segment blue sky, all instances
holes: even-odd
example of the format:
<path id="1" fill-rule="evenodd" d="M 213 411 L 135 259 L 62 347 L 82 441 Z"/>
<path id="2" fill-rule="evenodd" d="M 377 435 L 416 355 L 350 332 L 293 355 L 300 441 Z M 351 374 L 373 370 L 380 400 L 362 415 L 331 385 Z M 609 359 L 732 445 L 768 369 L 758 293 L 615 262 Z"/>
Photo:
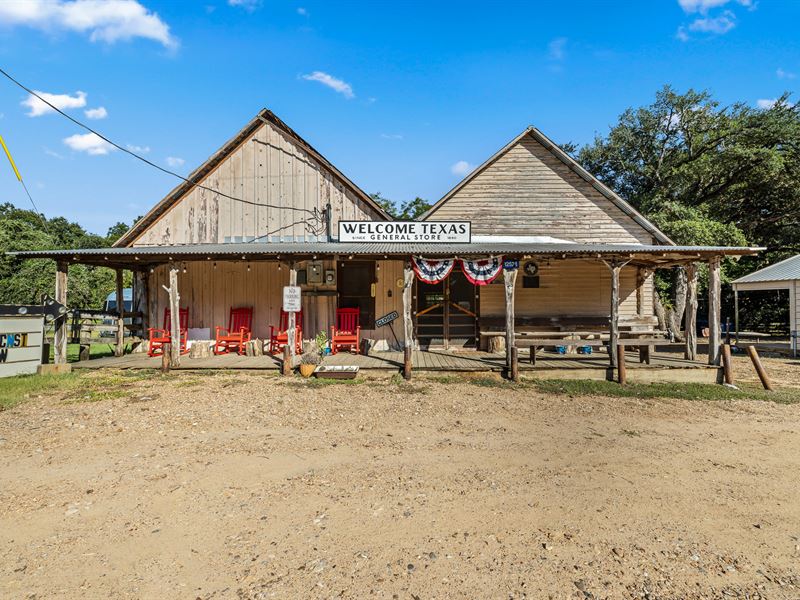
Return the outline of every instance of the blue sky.
<path id="1" fill-rule="evenodd" d="M 418 195 L 433 202 L 454 186 L 471 166 L 480 163 L 531 123 L 558 142 L 588 143 L 596 133 L 604 133 L 625 108 L 648 103 L 665 82 L 682 91 L 690 87 L 709 89 L 723 104 L 741 100 L 755 105 L 795 89 L 800 81 L 799 3 L 737 0 L 672 0 L 616 3 L 510 2 L 490 6 L 483 2 L 300 2 L 212 0 L 194 2 L 61 0 L 5 0 L 0 5 L 0 65 L 32 89 L 56 95 L 67 111 L 121 144 L 138 148 L 148 159 L 186 174 L 198 165 L 264 107 L 270 108 L 364 189 L 402 202 Z M 130 222 L 164 196 L 178 182 L 118 151 L 109 151 L 67 120 L 27 101 L 27 94 L 4 79 L 0 81 L 0 128 L 38 206 L 48 216 L 63 215 L 100 234 L 117 221 Z M 0 200 L 28 208 L 28 200 L 5 161 L 0 164 Z"/>

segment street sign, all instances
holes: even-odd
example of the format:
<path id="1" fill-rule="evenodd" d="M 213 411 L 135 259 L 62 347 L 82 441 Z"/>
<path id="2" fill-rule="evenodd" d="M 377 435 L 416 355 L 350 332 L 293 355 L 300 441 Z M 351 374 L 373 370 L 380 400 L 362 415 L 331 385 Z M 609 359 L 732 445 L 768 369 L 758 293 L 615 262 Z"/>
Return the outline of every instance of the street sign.
<path id="1" fill-rule="evenodd" d="M 504 270 L 517 270 L 519 267 L 520 261 L 517 259 L 504 259 L 503 266 Z"/>
<path id="2" fill-rule="evenodd" d="M 298 286 L 283 286 L 283 310 L 288 313 L 292 312 L 296 313 L 302 311 L 301 296 L 301 288 Z"/>
<path id="3" fill-rule="evenodd" d="M 391 323 L 399 317 L 398 311 L 393 311 L 377 319 L 375 323 L 376 328 L 384 326 Z"/>

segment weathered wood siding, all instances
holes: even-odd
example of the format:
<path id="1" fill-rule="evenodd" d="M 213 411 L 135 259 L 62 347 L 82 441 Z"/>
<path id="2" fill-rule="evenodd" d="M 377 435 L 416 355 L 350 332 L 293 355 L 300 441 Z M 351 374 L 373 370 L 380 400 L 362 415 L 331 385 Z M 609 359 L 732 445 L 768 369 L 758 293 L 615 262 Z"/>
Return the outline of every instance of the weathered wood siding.
<path id="1" fill-rule="evenodd" d="M 289 270 L 285 263 L 279 270 L 276 262 L 252 262 L 248 271 L 246 262 L 220 262 L 203 261 L 186 263 L 186 273 L 180 268 L 178 276 L 178 284 L 181 308 L 189 308 L 189 328 L 209 328 L 212 339 L 216 325 L 227 327 L 230 307 L 254 307 L 253 330 L 255 338 L 268 339 L 270 325 L 279 326 L 283 286 L 288 285 Z M 302 285 L 304 339 L 312 339 L 320 331 L 330 331 L 338 301 L 335 295 L 315 295 L 314 290 L 325 292 L 335 291 L 335 286 Z M 403 261 L 384 260 L 378 262 L 380 268 L 376 270 L 375 302 L 377 317 L 395 310 L 402 313 L 402 294 L 396 283 L 403 275 Z M 148 286 L 151 327 L 163 327 L 164 309 L 168 306 L 168 296 L 161 285 L 168 285 L 168 265 L 157 267 L 149 277 Z M 362 329 L 362 337 L 386 340 L 395 343 L 388 326 L 377 331 Z M 323 261 L 325 269 L 335 269 L 334 261 Z M 394 326 L 399 340 L 403 340 L 402 327 Z M 299 262 L 296 267 L 303 270 L 307 263 Z"/>
<path id="2" fill-rule="evenodd" d="M 524 137 L 452 196 L 429 216 L 429 220 L 464 219 L 472 220 L 472 234 L 517 235 L 546 235 L 568 240 L 587 243 L 653 243 L 652 235 L 529 135 Z"/>
<path id="3" fill-rule="evenodd" d="M 338 220 L 384 220 L 375 210 L 345 186 L 343 182 L 304 151 L 290 136 L 274 125 L 265 123 L 243 142 L 202 181 L 202 185 L 245 201 L 241 202 L 195 187 L 163 214 L 130 245 L 139 246 L 240 242 L 256 239 L 263 242 L 325 241 L 325 231 L 311 232 L 306 228 L 306 220 L 321 228 L 324 223 L 314 220 L 308 211 L 323 210 L 329 201 L 333 210 L 333 233 L 338 232 Z"/>
<path id="4" fill-rule="evenodd" d="M 571 261 L 554 261 L 550 264 L 540 263 L 540 288 L 523 288 L 523 276 L 517 278 L 515 290 L 515 312 L 518 317 L 552 317 L 563 316 L 586 317 L 590 316 L 607 317 L 610 313 L 611 291 L 611 277 L 609 269 L 600 262 L 575 260 Z M 637 316 L 636 291 L 636 268 L 624 267 L 620 274 L 620 318 Z M 502 317 L 505 313 L 504 286 L 499 284 L 491 284 L 480 289 L 480 313 L 482 317 Z M 652 276 L 644 283 L 644 313 L 648 316 L 653 314 Z"/>

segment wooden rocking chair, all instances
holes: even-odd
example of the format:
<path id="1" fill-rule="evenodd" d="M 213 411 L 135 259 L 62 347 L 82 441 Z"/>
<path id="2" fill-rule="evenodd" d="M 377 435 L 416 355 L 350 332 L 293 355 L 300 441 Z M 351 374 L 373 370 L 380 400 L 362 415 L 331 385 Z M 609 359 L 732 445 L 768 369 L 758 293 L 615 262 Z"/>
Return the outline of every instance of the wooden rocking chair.
<path id="1" fill-rule="evenodd" d="M 246 343 L 250 341 L 253 310 L 253 307 L 243 307 L 239 308 L 231 308 L 229 316 L 229 323 L 227 329 L 221 326 L 217 326 L 215 337 L 216 341 L 214 351 L 216 355 L 226 354 L 234 350 L 240 355 L 245 353 L 246 347 Z"/>
<path id="2" fill-rule="evenodd" d="M 274 354 L 280 353 L 287 344 L 288 332 L 288 315 L 285 311 L 281 310 L 280 323 L 278 329 L 271 325 L 270 330 L 269 353 Z M 302 311 L 295 313 L 295 350 L 297 354 L 302 354 Z"/>
<path id="3" fill-rule="evenodd" d="M 151 357 L 163 355 L 163 345 L 171 343 L 171 312 L 169 308 L 165 308 L 164 315 L 163 328 L 148 328 L 149 337 L 148 356 Z M 183 308 L 179 310 L 179 326 L 180 352 L 182 355 L 188 353 L 187 341 L 188 337 L 188 324 L 189 310 Z"/>
<path id="4" fill-rule="evenodd" d="M 346 348 L 359 354 L 360 338 L 360 308 L 341 308 L 337 310 L 336 319 L 336 325 L 331 327 L 331 353 L 335 354 L 341 349 Z"/>

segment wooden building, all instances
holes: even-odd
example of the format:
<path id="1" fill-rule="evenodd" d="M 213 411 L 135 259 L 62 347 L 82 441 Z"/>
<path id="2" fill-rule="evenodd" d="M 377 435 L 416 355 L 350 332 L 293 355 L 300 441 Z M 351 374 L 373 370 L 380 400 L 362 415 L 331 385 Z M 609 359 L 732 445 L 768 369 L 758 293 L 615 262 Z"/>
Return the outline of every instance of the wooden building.
<path id="1" fill-rule="evenodd" d="M 655 269 L 687 266 L 691 289 L 696 290 L 695 262 L 708 262 L 711 275 L 710 362 L 718 361 L 720 257 L 757 252 L 754 248 L 679 247 L 615 193 L 592 176 L 536 128 L 526 129 L 439 200 L 419 222 L 426 224 L 466 222 L 472 237 L 457 242 L 386 234 L 346 242 L 340 234 L 340 223 L 390 223 L 390 217 L 362 190 L 269 110 L 263 110 L 226 144 L 161 200 L 110 249 L 20 252 L 20 258 L 49 257 L 58 262 L 57 295 L 64 300 L 69 264 L 85 263 L 135 271 L 135 312 L 141 312 L 145 327 L 162 325 L 165 309 L 178 294 L 180 307 L 189 309 L 189 326 L 194 336 L 209 336 L 216 325 L 226 325 L 230 308 L 248 306 L 254 309 L 253 335 L 263 339 L 280 320 L 283 287 L 294 282 L 302 288 L 303 330 L 306 339 L 330 328 L 337 307 L 360 307 L 363 337 L 373 341 L 375 350 L 397 347 L 439 347 L 452 350 L 485 347 L 492 335 L 503 335 L 511 348 L 519 332 L 594 332 L 610 334 L 611 360 L 621 331 L 654 328 L 652 275 Z M 467 280 L 458 261 L 502 257 L 507 267 L 494 284 L 474 285 Z M 415 280 L 411 261 L 454 259 L 456 265 L 449 277 L 434 283 Z M 375 326 L 376 318 L 394 311 L 404 316 L 393 328 Z M 58 360 L 65 360 L 65 337 L 56 342 Z M 686 355 L 694 359 L 694 341 L 691 335 Z"/>

